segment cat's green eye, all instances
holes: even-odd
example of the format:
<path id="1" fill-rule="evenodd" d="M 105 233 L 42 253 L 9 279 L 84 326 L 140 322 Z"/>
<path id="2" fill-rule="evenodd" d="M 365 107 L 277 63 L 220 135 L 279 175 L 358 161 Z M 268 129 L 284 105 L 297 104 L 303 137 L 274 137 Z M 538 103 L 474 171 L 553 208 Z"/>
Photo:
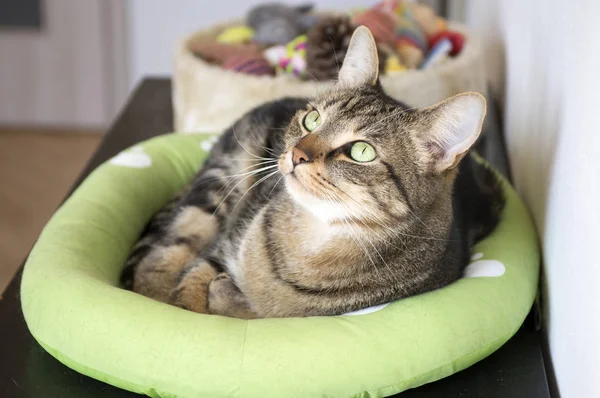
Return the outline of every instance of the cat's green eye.
<path id="1" fill-rule="evenodd" d="M 374 148 L 370 144 L 360 141 L 353 144 L 350 150 L 350 157 L 354 160 L 358 162 L 369 162 L 373 161 L 376 157 L 376 153 Z"/>
<path id="2" fill-rule="evenodd" d="M 310 132 L 314 131 L 321 123 L 321 117 L 318 111 L 314 110 L 313 110 L 306 114 L 304 118 L 303 123 L 304 127 Z"/>

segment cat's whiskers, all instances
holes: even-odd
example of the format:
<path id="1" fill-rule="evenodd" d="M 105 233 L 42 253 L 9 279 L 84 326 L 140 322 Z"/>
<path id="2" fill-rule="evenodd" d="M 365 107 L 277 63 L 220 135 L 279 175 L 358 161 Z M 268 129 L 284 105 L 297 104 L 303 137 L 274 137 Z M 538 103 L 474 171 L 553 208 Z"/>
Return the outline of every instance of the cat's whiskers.
<path id="1" fill-rule="evenodd" d="M 315 82 L 319 83 L 318 79 L 311 73 L 306 70 L 305 69 L 305 73 L 311 77 Z"/>
<path id="2" fill-rule="evenodd" d="M 375 223 L 385 229 L 389 230 L 392 234 L 396 232 L 386 224 L 382 223 L 370 209 L 366 205 L 362 204 L 335 185 L 330 184 L 335 190 L 349 198 L 355 202 L 361 209 L 361 211 L 367 212 L 371 217 L 366 219 L 369 221 L 375 222 Z M 331 193 L 336 195 L 339 199 L 338 200 L 339 205 L 343 207 L 352 219 L 352 211 L 348 207 L 344 205 L 343 201 L 336 192 L 332 190 Z M 366 224 L 363 225 L 367 228 L 380 239 L 381 239 L 387 244 L 392 244 L 385 239 L 385 235 L 380 235 Z M 358 226 L 357 222 L 353 220 L 354 224 Z M 406 249 L 406 244 L 407 243 L 403 242 L 405 247 Z"/>
<path id="3" fill-rule="evenodd" d="M 261 146 L 266 152 L 275 157 L 277 157 L 279 156 L 276 151 L 275 151 L 272 149 L 262 146 Z"/>
<path id="4" fill-rule="evenodd" d="M 366 205 L 359 202 L 354 198 L 346 193 L 342 190 L 338 188 L 338 191 L 345 195 L 347 197 L 354 201 L 356 204 L 360 206 L 362 211 L 367 214 L 365 226 L 369 227 L 368 226 L 368 222 L 373 222 L 391 233 L 397 232 L 393 229 L 382 220 L 380 219 L 380 215 L 378 215 L 371 209 Z"/>
<path id="5" fill-rule="evenodd" d="M 407 243 L 403 240 L 402 240 L 404 248 L 405 249 L 402 249 L 398 247 L 392 243 L 386 240 L 385 237 L 380 237 L 382 240 L 387 246 L 395 248 L 399 250 L 405 250 L 407 249 Z M 395 273 L 394 272 L 390 272 L 390 276 L 394 279 L 395 279 L 399 282 L 401 282 L 400 279 L 395 277 Z M 368 225 L 364 226 L 371 231 L 374 235 L 377 235 L 377 232 L 372 230 Z"/>
<path id="6" fill-rule="evenodd" d="M 348 234 L 351 238 L 361 249 L 365 255 L 370 261 L 372 264 L 374 269 L 379 273 L 379 271 L 369 252 L 360 238 L 358 231 L 354 227 L 354 226 L 350 224 L 346 218 L 339 219 L 345 224 L 349 227 Z M 332 193 L 324 192 L 320 192 L 329 199 L 327 201 L 332 204 L 343 207 L 343 205 L 330 194 Z M 355 225 L 357 228 L 359 227 Z"/>
<path id="7" fill-rule="evenodd" d="M 280 172 L 277 170 L 263 177 L 257 181 L 250 187 L 247 189 L 237 202 L 236 204 L 231 211 L 231 213 L 233 213 L 239 204 L 248 193 L 251 190 L 262 182 Z"/>
<path id="8" fill-rule="evenodd" d="M 409 107 L 401 108 L 401 113 L 406 113 L 406 112 L 419 109 L 421 107 L 417 106 L 411 106 L 413 107 Z"/>
<path id="9" fill-rule="evenodd" d="M 271 195 L 277 186 L 285 176 L 283 174 L 277 181 L 274 185 L 273 187 L 269 193 L 267 197 L 267 199 L 270 199 Z"/>
<path id="10" fill-rule="evenodd" d="M 245 173 L 238 173 L 230 175 L 218 176 L 212 178 L 204 179 L 203 180 L 203 181 L 208 182 L 218 180 L 226 179 L 230 179 L 243 176 L 250 173 L 259 171 L 262 169 L 249 170 L 248 172 L 244 172 L 244 171 L 250 169 L 254 167 L 260 166 L 265 167 L 266 164 L 269 168 L 272 168 L 273 164 L 273 163 L 277 163 L 277 161 L 272 161 L 274 162 L 262 162 L 253 164 L 242 169 L 239 171 Z"/>
<path id="11" fill-rule="evenodd" d="M 315 95 L 309 96 L 313 98 L 321 96 L 324 93 L 328 91 L 328 88 L 323 86 L 319 80 L 311 73 L 307 71 L 305 71 L 316 83 L 320 83 L 315 87 Z M 337 78 L 333 79 L 330 80 L 337 82 Z"/>
<path id="12" fill-rule="evenodd" d="M 360 209 L 368 214 L 366 215 L 371 217 L 366 220 L 373 222 L 390 231 L 394 235 L 401 235 L 407 237 L 421 239 L 441 241 L 455 241 L 451 240 L 431 237 L 424 236 L 420 236 L 408 234 L 394 229 L 389 225 L 380 220 L 378 216 L 374 213 L 366 206 L 357 201 L 357 200 L 338 187 L 336 187 L 338 192 L 342 193 L 346 197 L 352 200 L 362 207 Z M 418 220 L 422 224 L 425 226 L 427 225 L 422 221 L 411 210 L 411 212 Z"/>
<path id="13" fill-rule="evenodd" d="M 226 200 L 237 187 L 239 185 L 247 179 L 252 176 L 266 169 L 275 167 L 277 166 L 268 166 L 264 168 L 256 171 L 252 172 L 246 176 L 238 182 L 235 185 L 227 194 L 221 201 L 218 206 L 214 209 L 213 215 L 217 213 L 217 212 Z M 272 173 L 269 175 L 273 175 L 279 172 L 278 170 Z M 224 188 L 222 188 L 217 192 L 219 192 Z"/>
<path id="14" fill-rule="evenodd" d="M 392 269 L 387 263 L 377 248 L 372 242 L 369 238 L 368 234 L 364 233 L 363 231 L 359 230 L 360 233 L 363 233 L 364 238 L 369 242 L 385 266 L 389 273 L 388 275 L 393 277 L 394 273 Z M 367 225 L 364 226 L 371 231 L 371 232 L 377 234 Z M 353 220 L 352 217 L 351 220 Z"/>
<path id="15" fill-rule="evenodd" d="M 219 157 L 215 157 L 215 159 L 226 160 L 240 161 L 251 162 L 256 162 L 256 159 L 248 158 L 239 158 Z M 277 161 L 277 159 L 273 158 L 271 158 L 271 159 L 258 162 L 248 167 L 251 167 L 255 165 L 256 164 L 260 164 Z"/>
<path id="16" fill-rule="evenodd" d="M 263 145 L 257 139 L 255 134 L 251 134 L 251 136 L 255 143 L 262 149 L 269 154 L 275 157 L 279 156 L 278 155 L 274 150 Z"/>
<path id="17" fill-rule="evenodd" d="M 217 206 L 213 212 L 213 215 L 215 215 L 223 204 L 236 188 L 236 187 L 247 179 L 251 177 L 251 175 L 245 177 L 235 184 L 235 185 L 225 196 L 220 202 Z M 217 191 L 217 193 L 222 192 L 220 191 L 224 189 L 224 186 Z"/>
<path id="18" fill-rule="evenodd" d="M 267 158 L 259 156 L 250 152 L 240 141 L 235 131 L 235 123 L 232 127 L 232 132 L 237 142 L 243 150 L 249 154 L 251 156 L 257 159 L 268 160 L 272 160 L 272 158 Z"/>
<path id="19" fill-rule="evenodd" d="M 353 233 L 354 234 L 350 233 L 350 236 L 355 236 L 354 240 L 358 243 L 366 257 L 368 258 L 371 263 L 373 267 L 372 269 L 378 274 L 381 279 L 382 276 L 381 271 L 379 270 L 369 252 L 365 246 L 364 242 L 362 242 L 361 237 L 362 235 L 358 232 L 360 231 L 358 225 L 355 224 L 344 218 L 343 222 L 350 228 Z"/>
<path id="20" fill-rule="evenodd" d="M 349 221 L 357 225 L 358 230 L 373 248 L 381 260 L 388 270 L 392 275 L 392 270 L 383 257 L 377 248 L 369 238 L 367 234 L 363 233 L 354 220 L 354 218 L 346 205 L 340 200 L 339 196 L 337 196 L 337 200 L 338 204 L 344 208 L 349 215 Z M 365 224 L 364 226 L 373 232 L 373 230 L 369 228 L 369 226 Z M 335 192 L 332 191 L 331 194 L 335 195 Z M 333 197 L 336 198 L 336 196 Z"/>
<path id="21" fill-rule="evenodd" d="M 332 187 L 336 190 L 331 193 L 336 193 L 341 194 L 355 202 L 360 208 L 362 212 L 365 212 L 372 217 L 366 220 L 376 222 L 380 226 L 393 232 L 393 231 L 389 226 L 378 221 L 378 216 L 368 207 L 369 206 L 359 202 L 353 197 L 348 194 L 337 186 L 332 184 Z M 342 200 L 339 201 L 342 202 Z M 352 212 L 349 213 L 352 214 Z"/>
<path id="22" fill-rule="evenodd" d="M 334 58 L 336 62 L 337 70 L 338 68 L 338 74 L 339 76 L 340 68 L 340 67 L 338 59 L 336 50 L 334 45 L 333 42 L 331 35 L 328 35 L 330 41 L 334 54 Z"/>
<path id="23" fill-rule="evenodd" d="M 258 175 L 264 172 L 270 171 L 272 169 L 278 167 L 278 165 L 270 165 L 258 169 L 249 171 L 244 173 L 240 173 L 233 175 L 229 176 L 215 177 L 214 179 L 210 179 L 204 180 L 207 182 L 217 180 L 226 179 L 227 183 L 222 186 L 217 192 L 218 193 L 230 186 L 234 182 L 236 178 L 241 178 L 245 179 L 249 177 L 254 175 Z"/>
<path id="24" fill-rule="evenodd" d="M 390 235 L 394 236 L 396 232 L 391 228 L 387 225 L 381 222 L 375 217 L 371 216 L 371 218 L 367 218 L 367 223 L 361 220 L 361 225 L 369 230 L 372 234 L 376 236 L 378 240 L 382 240 L 386 245 L 393 247 L 399 250 L 406 250 L 407 246 L 406 242 L 403 239 L 402 242 L 405 249 L 401 249 L 390 242 L 386 238 Z M 368 221 L 374 222 L 383 228 L 389 230 L 390 234 L 385 235 L 375 230 L 368 225 Z M 366 211 L 369 212 L 368 208 L 361 204 L 338 187 L 334 187 L 341 193 L 345 195 L 356 202 L 360 206 L 363 211 L 367 209 Z M 348 213 L 353 214 L 343 203 L 340 199 L 339 204 L 345 208 Z M 352 216 L 350 216 L 354 224 L 360 229 Z"/>
<path id="25" fill-rule="evenodd" d="M 389 237 L 391 238 L 395 235 L 396 231 L 382 221 L 380 221 L 378 217 L 374 216 L 368 208 L 363 205 L 362 210 L 368 212 L 366 220 L 361 220 L 361 224 L 370 231 L 373 235 L 377 236 L 377 240 L 382 240 L 385 244 L 396 248 L 400 250 L 405 250 L 407 246 L 406 242 L 403 239 L 402 242 L 405 249 L 401 249 L 390 242 L 387 238 Z M 381 233 L 380 231 L 376 231 L 368 225 L 371 221 L 389 232 L 388 234 Z M 368 217 L 370 213 L 371 217 Z"/>
<path id="26" fill-rule="evenodd" d="M 244 173 L 238 173 L 226 176 L 222 176 L 225 178 L 236 177 L 250 173 L 267 169 L 271 168 L 278 167 L 277 163 L 278 163 L 277 159 L 272 161 L 267 161 L 256 163 L 246 167 L 240 171 Z M 252 170 L 248 169 L 259 166 L 260 168 Z M 249 170 L 249 171 L 245 172 L 245 170 Z"/>

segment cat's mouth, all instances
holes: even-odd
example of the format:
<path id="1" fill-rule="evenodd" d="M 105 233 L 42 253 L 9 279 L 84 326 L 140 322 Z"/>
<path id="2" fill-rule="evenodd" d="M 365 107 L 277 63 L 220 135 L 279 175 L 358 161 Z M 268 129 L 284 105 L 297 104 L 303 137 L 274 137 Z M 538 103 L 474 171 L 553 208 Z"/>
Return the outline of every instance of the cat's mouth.
<path id="1" fill-rule="evenodd" d="M 340 204 L 327 198 L 327 194 L 316 189 L 312 185 L 308 180 L 312 181 L 313 177 L 297 170 L 293 170 L 285 175 L 285 185 L 288 192 L 293 200 L 308 211 L 317 218 L 325 222 L 330 223 L 342 220 L 348 217 L 346 209 Z"/>
<path id="2" fill-rule="evenodd" d="M 293 163 L 291 157 L 291 151 L 288 151 L 284 153 L 284 154 L 280 156 L 278 164 L 280 173 L 285 176 L 289 175 L 289 174 L 294 172 L 294 168 Z"/>
<path id="3" fill-rule="evenodd" d="M 279 170 L 284 177 L 286 189 L 290 195 L 292 199 L 319 219 L 329 223 L 347 217 L 347 213 L 341 204 L 331 200 L 332 194 L 328 194 L 323 186 L 318 183 L 319 179 L 311 173 L 311 169 L 312 165 L 307 164 L 294 166 L 291 157 L 291 150 L 280 157 L 279 162 Z"/>
<path id="4" fill-rule="evenodd" d="M 313 192 L 304 185 L 296 172 L 293 170 L 286 175 L 285 174 L 285 179 L 286 185 L 290 188 L 295 190 L 300 191 L 299 194 L 307 195 L 307 194 L 312 196 L 316 198 Z"/>
<path id="5" fill-rule="evenodd" d="M 316 192 L 309 188 L 308 184 L 302 182 L 303 179 L 308 178 L 302 174 L 309 174 L 306 170 L 302 173 L 302 168 L 307 167 L 307 165 L 294 166 L 292 159 L 292 155 L 291 151 L 288 151 L 279 158 L 279 171 L 284 177 L 286 185 L 289 189 L 298 190 L 304 195 L 309 194 L 314 197 Z"/>

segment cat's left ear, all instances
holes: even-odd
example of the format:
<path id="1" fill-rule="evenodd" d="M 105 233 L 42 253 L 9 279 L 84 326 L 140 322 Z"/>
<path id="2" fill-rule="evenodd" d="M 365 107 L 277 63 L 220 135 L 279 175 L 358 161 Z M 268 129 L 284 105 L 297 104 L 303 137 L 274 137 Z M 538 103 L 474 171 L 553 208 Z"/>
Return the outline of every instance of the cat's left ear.
<path id="1" fill-rule="evenodd" d="M 375 85 L 378 79 L 379 63 L 376 43 L 372 34 L 368 28 L 364 26 L 359 26 L 354 32 L 351 38 L 348 49 L 339 73 L 338 83 L 347 88 L 355 88 L 366 85 Z"/>
<path id="2" fill-rule="evenodd" d="M 419 111 L 421 115 L 417 123 L 415 137 L 419 147 L 422 160 L 426 163 L 428 169 L 438 173 L 456 167 L 480 135 L 486 111 L 486 101 L 483 95 L 473 92 L 459 94 L 433 106 Z"/>

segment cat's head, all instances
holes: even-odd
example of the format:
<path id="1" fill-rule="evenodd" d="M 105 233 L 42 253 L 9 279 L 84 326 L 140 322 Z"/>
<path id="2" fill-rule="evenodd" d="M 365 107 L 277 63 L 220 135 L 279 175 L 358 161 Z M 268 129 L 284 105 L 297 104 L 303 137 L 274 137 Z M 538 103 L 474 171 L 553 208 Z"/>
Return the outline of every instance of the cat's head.
<path id="1" fill-rule="evenodd" d="M 333 88 L 310 100 L 307 109 L 299 111 L 292 120 L 286 133 L 287 147 L 279 161 L 280 171 L 285 177 L 286 187 L 292 198 L 320 218 L 331 222 L 347 219 L 369 223 L 376 223 L 386 219 L 407 217 L 427 209 L 442 195 L 449 195 L 456 172 L 456 166 L 479 136 L 486 110 L 485 98 L 477 93 L 459 94 L 433 106 L 421 109 L 410 109 L 385 94 L 378 81 L 378 62 L 376 45 L 370 30 L 360 26 L 353 35 L 336 84 Z"/>

